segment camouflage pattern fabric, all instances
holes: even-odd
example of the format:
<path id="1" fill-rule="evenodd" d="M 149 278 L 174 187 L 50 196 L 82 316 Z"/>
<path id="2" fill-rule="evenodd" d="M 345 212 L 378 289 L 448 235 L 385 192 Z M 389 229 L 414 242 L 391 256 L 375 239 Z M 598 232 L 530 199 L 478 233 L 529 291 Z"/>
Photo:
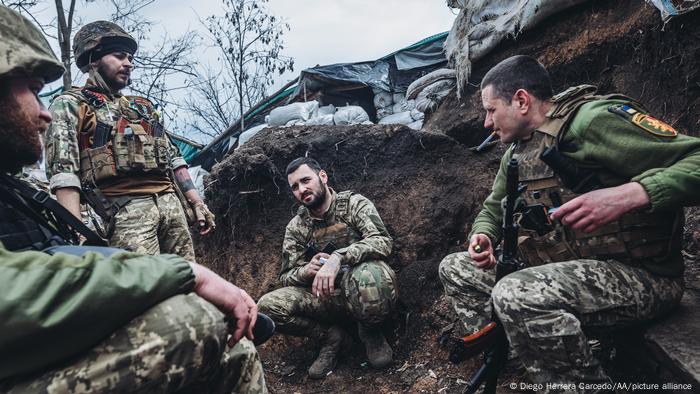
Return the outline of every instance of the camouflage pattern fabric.
<path id="1" fill-rule="evenodd" d="M 189 261 L 195 262 L 195 256 L 193 244 L 188 225 L 179 200 L 174 193 L 167 193 L 160 195 L 133 199 L 115 215 L 115 230 L 109 241 L 110 246 L 117 247 L 145 254 L 176 254 Z"/>
<path id="2" fill-rule="evenodd" d="M 396 283 L 394 271 L 382 261 L 369 261 L 354 267 L 342 277 L 339 288 L 332 297 L 316 297 L 311 291 L 309 287 L 291 286 L 281 288 L 266 294 L 258 301 L 260 311 L 269 315 L 276 322 L 278 332 L 292 335 L 314 337 L 325 330 L 325 326 L 351 319 L 368 326 L 380 323 L 390 314 L 397 300 Z"/>
<path id="3" fill-rule="evenodd" d="M 85 25 L 76 33 L 73 39 L 73 51 L 77 66 L 84 72 L 86 72 L 90 52 L 97 49 L 100 45 L 104 43 L 104 39 L 119 40 L 132 55 L 137 51 L 137 44 L 133 37 L 115 23 L 107 21 L 96 21 Z"/>
<path id="4" fill-rule="evenodd" d="M 507 276 L 494 287 L 494 270 L 486 271 L 476 268 L 466 252 L 448 255 L 442 262 L 439 269 L 441 281 L 468 333 L 473 332 L 491 320 L 491 300 L 507 334 L 512 350 L 526 368 L 534 383 L 550 383 L 609 382 L 608 377 L 592 354 L 583 328 L 607 329 L 633 324 L 662 316 L 677 305 L 683 293 L 683 282 L 681 278 L 667 278 L 654 275 L 642 268 L 634 267 L 613 260 L 603 261 L 582 259 L 527 268 Z"/>
<path id="5" fill-rule="evenodd" d="M 0 6 L 0 46 L 0 76 L 13 75 L 43 76 L 47 83 L 57 79 L 64 73 L 64 67 L 57 59 L 43 34 L 37 29 L 31 21 L 5 6 Z"/>
<path id="6" fill-rule="evenodd" d="M 70 91 L 57 96 L 52 102 L 49 108 L 53 118 L 47 131 L 45 140 L 46 152 L 46 172 L 52 190 L 65 187 L 81 187 L 79 175 L 80 171 L 80 154 L 78 138 L 78 131 L 85 126 L 79 116 L 82 92 L 76 91 Z M 90 107 L 90 111 L 94 112 L 95 120 L 110 125 L 114 128 L 115 118 L 121 111 L 120 96 L 112 96 L 105 94 L 106 102 L 98 108 Z M 86 86 L 102 92 L 110 91 L 100 74 L 91 69 Z M 181 156 L 178 149 L 168 139 L 172 169 L 188 165 Z"/>
<path id="7" fill-rule="evenodd" d="M 306 286 L 312 284 L 303 278 L 303 268 L 309 262 L 304 259 L 306 251 L 311 245 L 320 251 L 331 241 L 336 247 L 335 252 L 340 258 L 342 265 L 353 266 L 365 261 L 376 260 L 386 260 L 391 253 L 393 242 L 380 216 L 372 202 L 364 196 L 347 191 L 338 193 L 330 189 L 333 200 L 323 218 L 313 218 L 306 207 L 300 207 L 297 214 L 287 226 L 282 247 L 283 260 L 280 278 L 282 285 Z M 339 199 L 343 206 L 338 208 Z"/>
<path id="8" fill-rule="evenodd" d="M 178 295 L 158 304 L 117 331 L 95 347 L 85 353 L 50 370 L 0 384 L 0 392 L 48 394 L 57 393 L 101 393 L 116 392 L 155 393 L 185 392 L 200 393 L 267 393 L 261 362 L 253 344 L 244 338 L 232 348 L 226 348 L 227 326 L 221 313 L 212 305 L 195 295 Z"/>

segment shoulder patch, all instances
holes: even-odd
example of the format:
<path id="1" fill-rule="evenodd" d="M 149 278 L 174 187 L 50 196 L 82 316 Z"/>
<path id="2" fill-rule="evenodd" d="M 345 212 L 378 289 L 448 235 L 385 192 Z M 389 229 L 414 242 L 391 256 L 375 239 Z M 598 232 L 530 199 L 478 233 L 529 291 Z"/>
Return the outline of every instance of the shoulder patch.
<path id="1" fill-rule="evenodd" d="M 622 117 L 626 120 L 651 134 L 662 137 L 668 137 L 672 138 L 677 136 L 678 132 L 671 126 L 666 123 L 655 118 L 647 114 L 643 113 L 628 105 L 624 104 L 617 104 L 608 107 L 608 111 Z"/>

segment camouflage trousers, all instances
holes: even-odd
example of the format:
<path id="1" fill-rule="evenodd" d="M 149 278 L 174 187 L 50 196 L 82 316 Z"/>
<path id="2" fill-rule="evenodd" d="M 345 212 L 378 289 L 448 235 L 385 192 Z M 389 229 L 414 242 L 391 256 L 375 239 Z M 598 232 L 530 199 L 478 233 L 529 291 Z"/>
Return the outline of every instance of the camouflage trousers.
<path id="1" fill-rule="evenodd" d="M 145 254 L 176 254 L 191 262 L 195 261 L 193 244 L 186 218 L 180 202 L 175 193 L 167 193 L 158 195 L 139 197 L 132 200 L 115 215 L 115 230 L 109 241 L 110 246 L 117 247 Z"/>
<path id="2" fill-rule="evenodd" d="M 267 392 L 261 363 L 253 343 L 244 338 L 232 348 L 226 348 L 227 326 L 221 313 L 212 305 L 193 294 L 175 296 L 155 306 L 120 329 L 92 349 L 46 371 L 0 384 L 0 393 L 86 393 L 263 393 Z"/>
<path id="3" fill-rule="evenodd" d="M 287 286 L 266 294 L 258 301 L 259 310 L 269 315 L 275 322 L 279 332 L 292 335 L 314 337 L 325 331 L 326 327 L 350 319 L 369 326 L 383 322 L 391 312 L 398 298 L 394 271 L 383 261 L 369 261 L 357 265 L 343 275 L 339 287 L 331 297 L 316 297 L 311 291 L 310 287 Z"/>
<path id="4" fill-rule="evenodd" d="M 634 267 L 610 260 L 604 261 L 581 259 L 527 268 L 507 276 L 495 285 L 495 269 L 483 270 L 475 267 L 467 252 L 450 254 L 441 261 L 439 272 L 446 294 L 450 298 L 467 334 L 474 332 L 491 321 L 492 305 L 505 330 L 512 350 L 525 367 L 534 383 L 573 383 L 578 387 L 579 382 L 594 383 L 609 382 L 609 378 L 593 355 L 583 329 L 608 329 L 634 324 L 658 317 L 672 310 L 680 301 L 683 291 L 683 278 L 667 278 L 656 276 L 641 268 Z"/>

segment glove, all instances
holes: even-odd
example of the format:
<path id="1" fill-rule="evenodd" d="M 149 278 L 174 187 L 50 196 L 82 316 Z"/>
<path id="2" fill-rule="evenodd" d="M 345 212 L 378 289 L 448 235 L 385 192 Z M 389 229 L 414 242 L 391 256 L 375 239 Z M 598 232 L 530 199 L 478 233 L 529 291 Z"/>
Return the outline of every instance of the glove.
<path id="1" fill-rule="evenodd" d="M 194 204 L 194 208 L 196 219 L 198 224 L 199 230 L 200 235 L 205 235 L 214 230 L 216 226 L 215 221 L 215 215 L 209 210 L 207 206 L 204 202 L 200 200 Z"/>

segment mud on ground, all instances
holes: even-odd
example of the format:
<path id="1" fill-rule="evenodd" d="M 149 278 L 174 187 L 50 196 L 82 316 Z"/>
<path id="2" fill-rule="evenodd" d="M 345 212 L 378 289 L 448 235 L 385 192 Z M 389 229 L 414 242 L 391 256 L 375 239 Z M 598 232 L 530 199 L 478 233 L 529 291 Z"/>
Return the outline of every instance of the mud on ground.
<path id="1" fill-rule="evenodd" d="M 319 160 L 330 176 L 330 183 L 337 191 L 350 189 L 369 197 L 377 207 L 396 243 L 390 262 L 399 274 L 400 302 L 394 318 L 386 326 L 386 334 L 395 351 L 395 364 L 385 371 L 373 371 L 366 365 L 361 344 L 342 358 L 336 370 L 322 382 L 308 380 L 306 370 L 315 357 L 316 347 L 302 339 L 278 336 L 260 348 L 270 392 L 462 392 L 465 381 L 478 365 L 478 359 L 455 367 L 446 361 L 446 353 L 434 342 L 439 331 L 453 322 L 451 307 L 443 297 L 437 274 L 438 262 L 450 252 L 461 250 L 471 222 L 488 192 L 503 149 L 501 145 L 480 156 L 468 150 L 486 137 L 477 85 L 484 73 L 497 62 L 516 53 L 536 56 L 550 69 L 556 91 L 581 83 L 597 84 L 602 93 L 621 92 L 640 100 L 657 117 L 664 120 L 685 134 L 700 135 L 700 11 L 678 18 L 663 26 L 657 11 L 640 0 L 600 0 L 581 5 L 554 17 L 538 28 L 500 45 L 489 57 L 474 65 L 472 84 L 459 101 L 453 93 L 427 120 L 423 131 L 417 132 L 402 126 L 303 126 L 265 130 L 214 168 L 207 193 L 210 206 L 217 216 L 218 229 L 210 238 L 197 240 L 199 260 L 247 290 L 255 298 L 274 288 L 280 265 L 281 243 L 285 225 L 297 211 L 283 172 L 289 160 L 307 154 Z M 688 279 L 700 278 L 697 260 L 700 214 L 692 209 L 686 228 L 687 254 L 689 260 Z M 653 380 L 623 368 L 614 374 Z M 515 371 L 510 371 L 504 381 L 524 381 Z"/>

